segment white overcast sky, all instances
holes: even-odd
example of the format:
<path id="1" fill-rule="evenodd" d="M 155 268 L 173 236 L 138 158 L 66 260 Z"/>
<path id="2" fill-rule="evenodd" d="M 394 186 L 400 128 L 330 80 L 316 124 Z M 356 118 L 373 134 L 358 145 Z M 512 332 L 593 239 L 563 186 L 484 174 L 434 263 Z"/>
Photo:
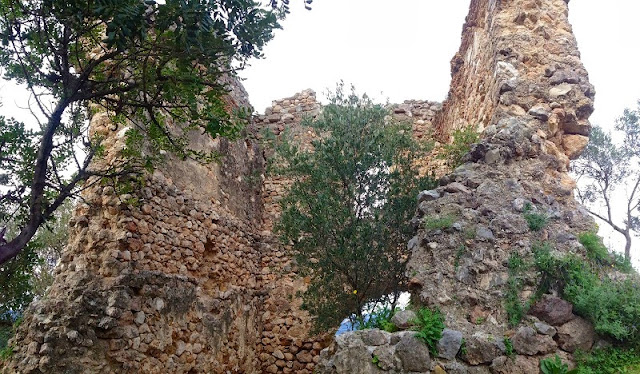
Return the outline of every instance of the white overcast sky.
<path id="1" fill-rule="evenodd" d="M 306 88 L 313 88 L 321 99 L 327 88 L 333 88 L 339 80 L 354 84 L 359 92 L 365 92 L 382 100 L 388 98 L 392 102 L 400 102 L 406 99 L 424 99 L 442 101 L 448 92 L 450 77 L 449 62 L 459 47 L 462 28 L 470 0 L 395 0 L 314 0 L 312 11 L 304 11 L 301 0 L 292 0 L 292 12 L 265 50 L 265 59 L 255 61 L 241 74 L 255 109 L 262 113 L 272 100 L 287 97 Z M 595 111 L 591 118 L 593 123 L 608 126 L 627 107 L 633 107 L 640 96 L 640 48 L 638 48 L 640 0 L 574 0 L 569 3 L 571 21 L 585 65 L 596 88 Z"/>

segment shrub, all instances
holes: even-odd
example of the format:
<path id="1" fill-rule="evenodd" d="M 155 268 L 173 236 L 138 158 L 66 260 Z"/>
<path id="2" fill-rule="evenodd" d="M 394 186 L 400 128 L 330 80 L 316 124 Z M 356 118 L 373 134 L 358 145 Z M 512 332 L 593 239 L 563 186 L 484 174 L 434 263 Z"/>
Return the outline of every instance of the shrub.
<path id="1" fill-rule="evenodd" d="M 523 215 L 528 224 L 529 229 L 533 231 L 539 231 L 547 225 L 548 219 L 546 215 L 534 212 L 531 210 L 533 209 L 530 203 L 527 203 L 524 208 L 524 212 Z"/>
<path id="2" fill-rule="evenodd" d="M 442 336 L 442 332 L 445 328 L 443 315 L 437 310 L 432 310 L 428 308 L 421 308 L 416 312 L 417 318 L 414 322 L 417 330 L 416 337 L 425 343 L 429 348 L 432 355 L 437 355 L 437 350 L 436 345 Z"/>
<path id="3" fill-rule="evenodd" d="M 632 268 L 630 261 L 626 259 L 622 255 L 615 253 L 610 253 L 607 248 L 603 243 L 600 237 L 594 232 L 585 232 L 578 235 L 579 242 L 583 245 L 587 253 L 588 258 L 600 264 L 615 267 L 624 272 L 630 272 Z"/>
<path id="4" fill-rule="evenodd" d="M 611 280 L 604 275 L 598 273 L 599 268 L 575 255 L 568 255 L 557 259 L 552 255 L 548 244 L 537 244 L 534 249 L 535 265 L 541 273 L 540 291 L 545 292 L 552 287 L 556 287 L 565 299 L 573 304 L 575 312 L 592 322 L 596 331 L 600 334 L 613 338 L 622 343 L 640 344 L 640 333 L 638 323 L 640 319 L 640 289 L 638 283 L 630 279 L 622 281 Z"/>
<path id="5" fill-rule="evenodd" d="M 462 164 L 464 156 L 470 151 L 471 145 L 479 140 L 479 134 L 476 126 L 468 126 L 461 129 L 455 130 L 452 135 L 453 139 L 452 143 L 443 146 L 443 151 L 438 156 L 438 158 L 446 160 L 447 165 L 452 169 Z"/>
<path id="6" fill-rule="evenodd" d="M 510 257 L 508 261 L 509 275 L 507 282 L 507 287 L 505 301 L 505 309 L 507 313 L 508 321 L 512 327 L 518 325 L 526 313 L 529 308 L 528 303 L 523 303 L 520 299 L 520 293 L 523 287 L 523 281 L 521 276 L 521 272 L 526 266 L 524 259 L 519 254 L 514 252 Z"/>
<path id="7" fill-rule="evenodd" d="M 577 374 L 608 374 L 631 373 L 636 373 L 640 372 L 640 352 L 638 348 L 628 348 L 611 347 L 602 349 L 596 349 L 587 354 L 583 352 L 576 352 L 575 356 L 577 360 Z"/>
<path id="8" fill-rule="evenodd" d="M 375 103 L 365 95 L 360 98 L 352 88 L 350 93 L 339 83 L 335 93 L 329 95 L 330 104 L 324 107 L 322 115 L 305 123 L 307 130 L 316 135 L 312 144 L 313 151 L 296 145 L 295 139 L 284 134 L 273 139 L 275 150 L 269 166 L 271 172 L 292 180 L 286 195 L 280 201 L 282 213 L 275 229 L 284 244 L 290 246 L 289 255 L 296 258 L 301 275 L 309 277 L 310 283 L 303 295 L 303 305 L 313 316 L 317 332 L 339 325 L 346 316 L 354 323 L 362 318 L 371 302 L 383 303 L 397 296 L 407 288 L 406 265 L 409 255 L 406 244 L 415 233 L 409 222 L 415 214 L 415 197 L 419 191 L 435 188 L 436 184 L 434 178 L 419 175 L 414 163 L 426 154 L 430 145 L 412 139 L 411 125 L 386 120 L 389 111 L 383 105 Z"/>

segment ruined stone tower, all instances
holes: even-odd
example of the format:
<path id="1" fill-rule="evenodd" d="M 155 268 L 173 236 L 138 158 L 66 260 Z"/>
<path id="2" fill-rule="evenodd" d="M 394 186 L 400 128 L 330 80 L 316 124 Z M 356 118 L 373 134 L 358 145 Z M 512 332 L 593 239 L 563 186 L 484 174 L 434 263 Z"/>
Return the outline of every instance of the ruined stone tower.
<path id="1" fill-rule="evenodd" d="M 260 128 L 282 129 L 290 126 L 303 142 L 305 135 L 298 126 L 303 117 L 317 115 L 321 109 L 312 92 L 304 92 L 277 102 L 247 130 L 247 139 L 235 141 L 194 138 L 201 149 L 219 149 L 226 157 L 221 164 L 205 165 L 171 159 L 145 178 L 145 186 L 127 196 L 117 195 L 112 187 L 96 185 L 87 190 L 71 224 L 71 238 L 47 297 L 30 305 L 14 340 L 16 352 L 3 369 L 5 373 L 311 373 L 328 341 L 322 336 L 310 336 L 310 318 L 301 308 L 296 292 L 305 285 L 271 232 L 286 181 L 264 177 L 264 158 L 255 138 Z M 524 203 L 530 203 L 554 216 L 546 235 L 554 238 L 562 251 L 575 249 L 575 232 L 591 228 L 592 222 L 572 198 L 573 181 L 567 175 L 568 162 L 586 146 L 594 92 L 584 68 L 567 18 L 568 0 L 473 0 L 463 29 L 462 46 L 452 61 L 452 82 L 449 96 L 443 105 L 422 101 L 409 101 L 394 108 L 395 115 L 411 119 L 418 138 L 429 128 L 444 142 L 453 130 L 472 125 L 482 132 L 481 141 L 472 150 L 467 163 L 444 179 L 441 189 L 419 202 L 418 219 L 427 212 L 456 217 L 461 231 L 434 234 L 421 229 L 409 245 L 413 252 L 408 271 L 412 274 L 412 293 L 421 303 L 440 306 L 447 316 L 447 325 L 468 334 L 468 361 L 447 363 L 449 372 L 494 372 L 526 372 L 529 357 L 563 350 L 555 345 L 518 360 L 518 370 L 500 365 L 500 353 L 486 344 L 488 334 L 502 335 L 506 325 L 500 302 L 506 279 L 505 262 L 512 248 L 526 255 L 534 239 L 520 213 Z M 108 131 L 107 119 L 98 115 L 92 119 L 92 131 L 108 135 L 105 162 L 119 154 L 123 137 Z M 236 83 L 230 97 L 233 105 L 247 106 L 246 93 Z M 474 238 L 464 238 L 464 230 L 475 230 Z M 459 254 L 460 245 L 473 249 Z M 483 319 L 481 327 L 469 315 Z"/>

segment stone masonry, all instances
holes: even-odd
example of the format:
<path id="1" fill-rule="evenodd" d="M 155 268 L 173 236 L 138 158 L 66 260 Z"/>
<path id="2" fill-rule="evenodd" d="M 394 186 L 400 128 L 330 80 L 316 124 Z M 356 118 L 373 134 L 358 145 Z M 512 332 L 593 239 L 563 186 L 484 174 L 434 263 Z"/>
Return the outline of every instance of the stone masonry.
<path id="1" fill-rule="evenodd" d="M 452 60 L 452 82 L 448 98 L 433 120 L 436 137 L 446 142 L 452 130 L 474 125 L 481 133 L 480 141 L 472 147 L 463 164 L 441 180 L 441 187 L 420 194 L 414 224 L 418 233 L 408 244 L 412 254 L 407 267 L 413 304 L 439 308 L 445 317 L 446 330 L 437 357 L 421 354 L 422 364 L 417 370 L 409 368 L 418 358 L 407 360 L 398 345 L 405 335 L 395 333 L 375 343 L 367 343 L 363 335 L 353 334 L 336 340 L 323 354 L 320 367 L 323 374 L 397 372 L 444 373 L 537 373 L 539 360 L 557 354 L 569 364 L 576 347 L 588 351 L 597 339 L 588 321 L 573 315 L 571 304 L 552 295 L 545 295 L 517 327 L 509 327 L 505 306 L 509 277 L 509 260 L 513 255 L 531 262 L 534 245 L 542 242 L 551 243 L 556 255 L 571 253 L 586 257 L 586 252 L 577 239 L 577 234 L 594 229 L 594 220 L 573 199 L 574 181 L 568 176 L 569 160 L 577 157 L 587 144 L 590 127 L 588 118 L 593 110 L 594 89 L 580 60 L 577 44 L 568 21 L 568 0 L 473 0 L 463 30 L 461 47 Z M 536 289 L 538 279 L 534 270 L 520 276 L 525 280 L 519 297 L 523 304 Z M 547 224 L 539 232 L 530 228 L 524 216 L 526 208 L 546 217 Z M 445 218 L 453 223 L 447 227 L 430 226 L 429 221 Z M 356 355 L 369 358 L 366 363 L 357 363 Z M 376 365 L 371 365 L 374 352 L 379 352 Z M 505 345 L 505 337 L 513 344 L 509 351 Z"/>
<path id="2" fill-rule="evenodd" d="M 15 352 L 0 370 L 7 373 L 312 373 L 330 339 L 329 334 L 310 335 L 311 320 L 295 294 L 306 287 L 294 264 L 271 232 L 279 214 L 278 201 L 288 186 L 288 180 L 265 176 L 265 163 L 270 154 L 258 145 L 264 128 L 279 134 L 287 127 L 301 145 L 309 146 L 312 139 L 300 124 L 304 118 L 318 116 L 322 109 L 311 90 L 278 101 L 255 119 L 242 139 L 233 141 L 193 136 L 194 148 L 220 151 L 226 158 L 219 164 L 204 165 L 169 157 L 131 193 L 118 193 L 117 186 L 97 183 L 87 189 L 70 225 L 70 242 L 56 271 L 56 278 L 48 296 L 30 305 L 14 340 Z M 574 183 L 567 175 L 569 163 L 586 146 L 594 90 L 583 67 L 567 18 L 568 0 L 473 0 L 463 30 L 461 48 L 452 61 L 452 86 L 444 104 L 412 100 L 390 107 L 395 118 L 411 121 L 417 139 L 433 137 L 448 142 L 453 130 L 473 125 L 483 134 L 462 165 L 442 180 L 442 186 L 421 198 L 415 221 L 417 236 L 408 244 L 413 254 L 408 266 L 415 303 L 441 307 L 448 327 L 465 335 L 467 353 L 459 358 L 434 358 L 417 373 L 445 368 L 449 373 L 524 373 L 538 357 L 556 352 L 569 359 L 575 346 L 589 344 L 589 340 L 571 341 L 571 328 L 585 325 L 569 312 L 569 319 L 535 329 L 528 325 L 542 322 L 532 316 L 516 331 L 508 332 L 502 304 L 507 274 L 506 261 L 514 251 L 526 258 L 535 240 L 552 240 L 559 251 L 583 252 L 575 235 L 592 227 L 593 222 L 571 197 Z M 106 136 L 107 155 L 100 162 L 115 162 L 123 145 L 124 129 L 113 132 L 105 114 L 94 115 L 90 131 Z M 550 224 L 541 232 L 530 232 L 521 213 L 527 203 L 550 218 Z M 521 343 L 516 361 L 505 360 L 504 351 L 493 343 L 506 334 L 536 345 Z M 237 82 L 230 80 L 229 107 L 249 106 L 246 93 Z M 384 341 L 411 357 L 414 342 L 406 332 Z M 454 217 L 452 229 L 428 230 L 421 222 L 431 217 Z M 323 353 L 323 370 L 334 371 L 325 365 L 337 351 L 333 348 Z M 426 169 L 439 169 L 434 161 L 425 159 Z M 342 372 L 365 372 L 346 367 Z M 366 363 L 366 370 L 379 370 Z"/>

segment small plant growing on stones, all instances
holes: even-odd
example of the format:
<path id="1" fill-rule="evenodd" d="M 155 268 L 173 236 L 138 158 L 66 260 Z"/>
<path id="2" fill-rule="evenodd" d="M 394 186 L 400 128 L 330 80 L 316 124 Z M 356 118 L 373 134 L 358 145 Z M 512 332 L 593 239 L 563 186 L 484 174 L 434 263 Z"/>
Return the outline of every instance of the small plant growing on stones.
<path id="1" fill-rule="evenodd" d="M 434 218 L 430 217 L 425 218 L 424 222 L 424 226 L 425 230 L 430 231 L 434 230 L 451 228 L 454 222 L 455 222 L 455 218 L 451 216 L 444 216 L 442 217 L 438 217 Z"/>
<path id="2" fill-rule="evenodd" d="M 509 357 L 513 358 L 515 355 L 514 346 L 513 348 L 513 343 L 509 337 L 504 337 L 503 339 L 503 343 L 505 347 L 505 354 Z"/>
<path id="3" fill-rule="evenodd" d="M 459 263 L 462 256 L 463 256 L 467 249 L 465 245 L 460 245 L 458 248 L 458 249 L 455 256 L 454 263 L 455 270 L 457 271 L 459 267 Z"/>
<path id="4" fill-rule="evenodd" d="M 375 365 L 379 368 L 381 368 L 380 361 L 379 357 L 376 355 L 374 355 L 372 359 L 372 363 Z"/>
<path id="5" fill-rule="evenodd" d="M 436 346 L 438 342 L 442 337 L 442 331 L 445 329 L 444 318 L 438 309 L 432 310 L 428 308 L 422 308 L 416 311 L 417 318 L 412 322 L 416 325 L 417 332 L 415 336 L 427 345 L 432 355 L 437 355 L 437 348 Z"/>
<path id="6" fill-rule="evenodd" d="M 459 353 L 460 356 L 465 356 L 467 353 L 466 342 L 464 338 L 462 338 Z"/>
<path id="7" fill-rule="evenodd" d="M 523 213 L 524 217 L 528 224 L 529 229 L 533 231 L 539 231 L 547 225 L 548 219 L 546 215 L 534 212 L 533 213 L 533 208 L 531 204 L 527 203 L 524 208 L 524 212 Z"/>
<path id="8" fill-rule="evenodd" d="M 398 330 L 396 326 L 390 321 L 399 308 L 392 309 L 388 307 L 385 307 L 373 312 L 361 321 L 357 321 L 356 326 L 356 330 L 372 329 L 377 328 L 389 332 L 394 332 Z"/>
<path id="9" fill-rule="evenodd" d="M 596 262 L 602 265 L 614 267 L 624 272 L 630 272 L 632 268 L 630 261 L 625 259 L 624 256 L 614 253 L 610 253 L 607 248 L 603 243 L 600 237 L 594 232 L 584 232 L 578 235 L 578 240 L 584 247 L 587 253 L 587 257 L 591 260 Z"/>
<path id="10" fill-rule="evenodd" d="M 563 363 L 559 356 L 556 354 L 554 358 L 550 358 L 544 359 L 540 361 L 540 369 L 543 374 L 575 374 L 578 372 L 576 369 L 569 371 L 567 364 Z"/>
<path id="11" fill-rule="evenodd" d="M 526 265 L 524 260 L 518 253 L 514 252 L 510 257 L 508 261 L 509 277 L 507 281 L 507 287 L 505 305 L 509 323 L 512 327 L 518 325 L 528 310 L 528 303 L 523 304 L 519 297 L 523 287 L 523 281 L 521 275 L 522 270 Z"/>
<path id="12" fill-rule="evenodd" d="M 453 169 L 462 164 L 464 156 L 470 151 L 471 145 L 479 140 L 479 134 L 476 126 L 468 126 L 461 129 L 455 130 L 452 135 L 453 139 L 452 143 L 444 145 L 443 150 L 438 156 L 438 158 L 446 160 L 448 166 Z"/>
<path id="13" fill-rule="evenodd" d="M 590 352 L 577 351 L 575 355 L 579 374 L 601 374 L 638 373 L 640 369 L 640 348 L 636 347 L 631 348 L 615 347 L 609 347 L 594 350 Z"/>

